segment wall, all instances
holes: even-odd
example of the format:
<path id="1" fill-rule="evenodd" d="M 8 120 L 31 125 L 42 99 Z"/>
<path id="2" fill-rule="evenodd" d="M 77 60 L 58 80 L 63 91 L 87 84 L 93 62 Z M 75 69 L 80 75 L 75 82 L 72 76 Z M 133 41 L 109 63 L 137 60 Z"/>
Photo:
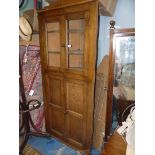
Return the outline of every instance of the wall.
<path id="1" fill-rule="evenodd" d="M 22 12 L 26 11 L 27 10 L 33 9 L 34 7 L 34 0 L 25 0 L 22 6 L 19 11 L 21 12 L 19 12 L 21 16 Z"/>
<path id="2" fill-rule="evenodd" d="M 22 15 L 22 11 L 23 13 L 24 11 L 34 9 L 34 0 L 25 0 L 22 6 L 19 10 L 19 14 Z M 41 8 L 41 0 L 37 0 L 37 8 Z"/>
<path id="3" fill-rule="evenodd" d="M 116 24 L 115 23 L 115 28 L 134 28 L 135 26 L 135 0 L 118 0 L 114 14 L 114 16 L 112 17 L 100 16 L 99 32 L 98 47 L 98 57 L 97 64 L 99 64 L 102 60 L 105 55 L 108 54 L 109 50 L 109 31 L 110 23 L 109 25 L 110 20 L 115 20 Z"/>

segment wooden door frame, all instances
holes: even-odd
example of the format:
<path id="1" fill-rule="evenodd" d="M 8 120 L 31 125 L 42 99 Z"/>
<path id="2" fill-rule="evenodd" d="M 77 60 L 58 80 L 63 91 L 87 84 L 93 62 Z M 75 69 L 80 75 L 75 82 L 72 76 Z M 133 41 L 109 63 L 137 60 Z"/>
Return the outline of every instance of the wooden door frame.
<path id="1" fill-rule="evenodd" d="M 111 20 L 110 23 L 110 37 L 109 54 L 109 61 L 108 78 L 108 82 L 107 97 L 107 101 L 106 114 L 105 131 L 105 135 L 104 139 L 106 143 L 107 142 L 110 135 L 111 126 L 112 122 L 112 104 L 113 88 L 114 72 L 115 56 L 116 49 L 115 46 L 115 37 L 120 36 L 131 36 L 135 34 L 135 28 L 116 29 L 115 29 L 114 25 L 115 27 L 115 21 Z"/>

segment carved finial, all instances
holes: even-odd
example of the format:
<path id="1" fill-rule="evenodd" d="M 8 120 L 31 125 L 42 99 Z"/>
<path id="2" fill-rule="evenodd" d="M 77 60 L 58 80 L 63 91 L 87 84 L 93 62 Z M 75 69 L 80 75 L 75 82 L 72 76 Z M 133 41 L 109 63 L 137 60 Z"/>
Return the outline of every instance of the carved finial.
<path id="1" fill-rule="evenodd" d="M 115 22 L 116 21 L 112 20 L 110 22 L 110 28 L 115 28 L 114 25 L 115 27 Z"/>

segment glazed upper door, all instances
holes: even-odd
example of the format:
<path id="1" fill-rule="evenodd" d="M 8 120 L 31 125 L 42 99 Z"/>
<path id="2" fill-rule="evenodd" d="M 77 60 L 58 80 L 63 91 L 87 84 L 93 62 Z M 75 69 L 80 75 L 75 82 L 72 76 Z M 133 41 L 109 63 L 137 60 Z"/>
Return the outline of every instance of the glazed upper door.
<path id="1" fill-rule="evenodd" d="M 50 70 L 60 70 L 63 65 L 62 62 L 62 56 L 61 39 L 61 34 L 62 29 L 61 18 L 60 16 L 56 17 L 53 17 L 46 20 L 45 27 L 46 31 L 45 32 L 45 36 L 46 40 L 45 42 L 46 46 L 44 47 L 46 52 L 44 53 L 45 57 L 46 68 Z"/>
<path id="2" fill-rule="evenodd" d="M 70 20 L 72 19 L 68 19 L 66 20 L 67 32 L 67 54 L 67 68 L 73 70 L 78 70 L 82 71 L 83 69 L 84 59 L 83 61 L 84 55 L 84 26 L 85 22 L 84 19 L 76 19 Z"/>
<path id="3" fill-rule="evenodd" d="M 65 59 L 66 57 L 65 61 L 66 71 L 71 73 L 80 74 L 86 75 L 87 65 L 87 55 L 86 51 L 87 51 L 85 43 L 87 42 L 87 32 L 86 27 L 88 23 L 87 24 L 87 19 L 88 17 L 87 12 L 83 12 L 85 13 L 75 14 L 73 14 L 64 16 L 65 26 L 66 33 L 65 31 L 66 37 L 65 35 L 66 42 L 65 55 L 66 53 Z"/>
<path id="4" fill-rule="evenodd" d="M 67 73 L 72 74 L 76 74 L 87 75 L 87 71 L 88 67 L 87 59 L 88 57 L 86 52 L 88 47 L 85 45 L 85 41 L 86 43 L 88 38 L 87 35 L 87 31 L 85 27 L 88 25 L 88 15 L 87 11 L 82 13 L 78 14 L 67 15 L 55 17 L 52 17 L 47 20 L 45 25 L 46 31 L 45 35 L 46 37 L 46 45 L 45 50 L 46 48 L 45 59 L 46 69 L 52 71 L 58 71 Z"/>

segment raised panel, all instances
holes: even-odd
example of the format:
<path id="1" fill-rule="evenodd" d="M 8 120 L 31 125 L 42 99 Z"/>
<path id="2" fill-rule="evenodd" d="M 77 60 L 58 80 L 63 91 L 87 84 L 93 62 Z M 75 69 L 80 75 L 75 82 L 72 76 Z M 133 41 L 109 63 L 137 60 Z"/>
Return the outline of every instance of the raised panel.
<path id="1" fill-rule="evenodd" d="M 67 96 L 66 95 L 67 99 L 67 110 L 75 112 L 81 114 L 83 114 L 85 106 L 84 108 L 84 87 L 82 83 L 78 84 L 78 83 L 71 82 L 67 82 L 66 85 L 67 85 L 66 88 L 67 86 L 66 90 Z"/>
<path id="2" fill-rule="evenodd" d="M 50 80 L 50 85 L 49 83 L 50 89 L 50 104 L 52 104 L 62 106 L 61 99 L 62 93 L 61 89 L 62 91 L 62 80 L 57 78 L 49 78 Z"/>
<path id="3" fill-rule="evenodd" d="M 56 134 L 60 135 L 61 136 L 63 135 L 64 131 L 64 114 L 62 110 L 58 108 L 54 107 L 50 107 L 49 110 L 50 114 L 49 118 L 50 116 L 49 120 L 50 118 L 50 130 Z"/>
<path id="4" fill-rule="evenodd" d="M 68 114 L 67 119 L 68 123 L 67 121 L 68 125 L 68 132 L 69 140 L 74 143 L 78 145 L 84 144 L 83 143 L 83 118 L 78 117 L 74 116 L 76 115 Z"/>

